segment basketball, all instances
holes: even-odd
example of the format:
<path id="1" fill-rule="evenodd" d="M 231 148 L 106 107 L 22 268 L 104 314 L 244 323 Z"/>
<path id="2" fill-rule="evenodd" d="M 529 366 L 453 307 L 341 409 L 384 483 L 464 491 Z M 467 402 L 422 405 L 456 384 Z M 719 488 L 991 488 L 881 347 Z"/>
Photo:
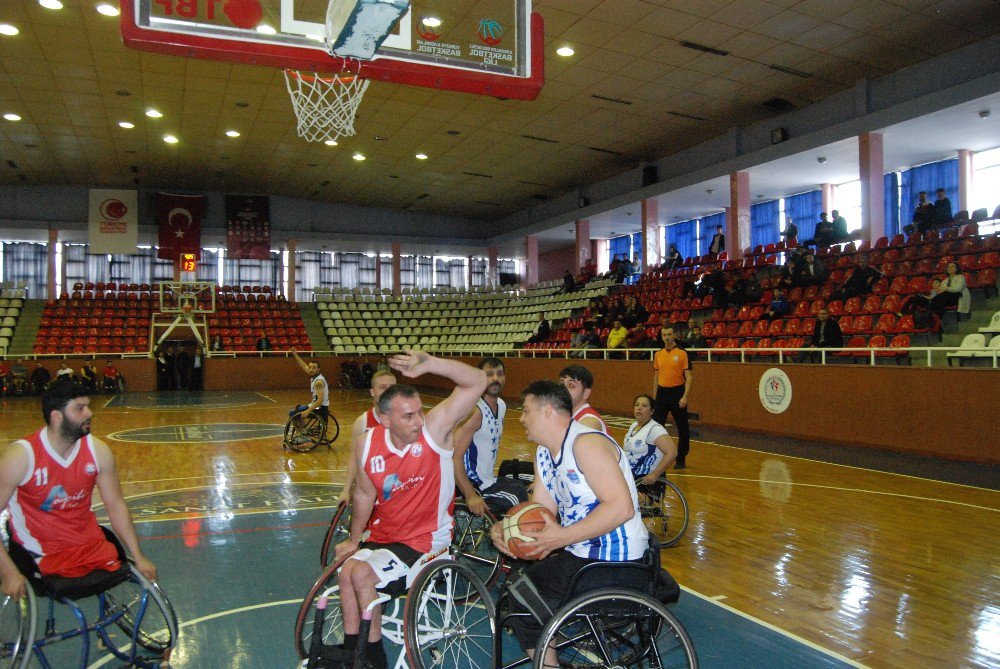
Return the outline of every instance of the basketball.
<path id="1" fill-rule="evenodd" d="M 529 501 L 514 506 L 502 520 L 503 539 L 511 553 L 520 559 L 533 560 L 540 559 L 535 556 L 530 556 L 525 552 L 532 550 L 531 544 L 534 540 L 523 533 L 539 531 L 544 528 L 546 523 L 545 519 L 549 518 L 554 522 L 558 522 L 555 516 L 545 507 L 541 504 Z"/>

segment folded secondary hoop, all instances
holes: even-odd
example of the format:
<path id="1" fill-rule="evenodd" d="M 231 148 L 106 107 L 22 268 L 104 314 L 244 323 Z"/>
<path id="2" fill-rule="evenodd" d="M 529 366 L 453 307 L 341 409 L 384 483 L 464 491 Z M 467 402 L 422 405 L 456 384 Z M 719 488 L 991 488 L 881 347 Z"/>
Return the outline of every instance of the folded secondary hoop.
<path id="1" fill-rule="evenodd" d="M 355 135 L 354 122 L 357 110 L 370 81 L 352 73 L 325 77 L 284 69 L 286 84 L 297 120 L 297 135 L 310 142 L 335 140 L 340 137 Z"/>

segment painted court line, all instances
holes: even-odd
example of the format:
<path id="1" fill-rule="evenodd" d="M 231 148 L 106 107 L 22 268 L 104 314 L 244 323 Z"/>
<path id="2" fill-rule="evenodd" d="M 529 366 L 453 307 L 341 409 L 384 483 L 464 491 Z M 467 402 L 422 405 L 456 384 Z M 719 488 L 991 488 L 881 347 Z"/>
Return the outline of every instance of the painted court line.
<path id="1" fill-rule="evenodd" d="M 204 475 L 200 476 L 193 476 L 139 480 L 122 481 L 122 485 L 134 485 L 150 483 L 157 483 L 173 481 L 209 479 L 216 479 L 218 475 Z M 282 471 L 257 472 L 253 473 L 233 473 L 223 475 L 227 478 L 262 476 L 272 476 L 279 475 L 288 476 L 290 472 L 282 470 Z M 310 470 L 298 470 L 292 473 L 298 474 L 331 472 L 335 473 L 340 472 L 345 472 L 345 469 L 312 469 Z"/>

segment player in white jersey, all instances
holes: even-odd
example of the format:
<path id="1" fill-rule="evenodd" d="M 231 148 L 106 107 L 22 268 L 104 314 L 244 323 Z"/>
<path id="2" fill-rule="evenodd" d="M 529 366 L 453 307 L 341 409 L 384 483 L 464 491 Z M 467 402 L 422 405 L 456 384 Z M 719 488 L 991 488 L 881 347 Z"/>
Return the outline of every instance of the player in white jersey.
<path id="1" fill-rule="evenodd" d="M 329 418 L 329 386 L 321 371 L 318 363 L 314 361 L 306 363 L 299 355 L 295 347 L 290 350 L 301 369 L 310 376 L 310 389 L 313 397 L 308 405 L 300 405 L 289 412 L 290 416 L 302 421 L 312 412 L 325 418 Z"/>
<path id="2" fill-rule="evenodd" d="M 373 406 L 357 417 L 353 424 L 351 436 L 352 453 L 348 459 L 347 468 L 347 478 L 342 492 L 338 499 L 338 503 L 349 501 L 352 493 L 356 476 L 356 459 L 358 454 L 353 452 L 353 445 L 357 442 L 359 437 L 367 431 L 381 424 L 377 411 L 378 401 L 381 396 L 388 388 L 397 383 L 395 375 L 390 371 L 383 369 L 376 372 L 372 377 L 370 392 L 373 399 Z"/>
<path id="3" fill-rule="evenodd" d="M 524 391 L 521 421 L 530 441 L 538 444 L 535 463 L 536 480 L 531 500 L 542 504 L 556 515 L 558 523 L 549 522 L 543 530 L 528 533 L 534 540 L 534 555 L 542 559 L 524 569 L 539 594 L 553 611 L 565 595 L 573 576 L 586 565 L 595 562 L 641 561 L 649 543 L 649 536 L 639 514 L 637 494 L 626 456 L 611 437 L 572 420 L 573 409 L 571 396 L 563 384 L 550 381 L 535 381 Z M 532 650 L 537 642 L 542 626 L 531 616 L 513 619 L 512 625 L 523 648 Z M 608 572 L 606 587 L 640 587 L 632 570 L 621 570 L 630 573 Z M 502 524 L 495 524 L 492 529 L 494 544 L 504 553 L 511 555 L 502 540 Z M 553 653 L 545 659 L 545 666 L 559 666 Z"/>
<path id="4" fill-rule="evenodd" d="M 499 480 L 495 472 L 500 441 L 503 433 L 506 403 L 500 396 L 505 385 L 505 369 L 503 361 L 497 358 L 486 358 L 477 365 L 486 373 L 488 386 L 468 419 L 456 429 L 454 436 L 455 450 L 455 478 L 457 487 L 462 494 L 470 511 L 480 517 L 488 509 L 495 516 L 500 516 L 513 506 L 527 499 L 527 489 L 521 481 L 507 477 Z"/>
<path id="5" fill-rule="evenodd" d="M 593 386 L 594 378 L 592 373 L 586 368 L 581 365 L 574 364 L 568 366 L 561 371 L 559 376 L 560 380 L 569 392 L 573 403 L 573 420 L 581 423 L 585 426 L 605 433 L 611 436 L 606 425 L 598 412 L 590 406 L 589 401 Z"/>
<path id="6" fill-rule="evenodd" d="M 654 400 L 650 395 L 641 394 L 634 399 L 634 415 L 636 420 L 629 428 L 623 441 L 624 449 L 637 485 L 653 486 L 676 459 L 677 451 L 676 445 L 663 426 L 652 419 Z"/>

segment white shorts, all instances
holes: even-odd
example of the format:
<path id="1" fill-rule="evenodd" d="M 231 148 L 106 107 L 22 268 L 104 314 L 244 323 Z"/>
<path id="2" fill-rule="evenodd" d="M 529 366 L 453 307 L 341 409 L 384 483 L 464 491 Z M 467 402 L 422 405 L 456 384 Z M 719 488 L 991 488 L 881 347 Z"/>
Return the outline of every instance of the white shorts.
<path id="1" fill-rule="evenodd" d="M 418 554 L 414 551 L 409 555 L 405 555 L 411 551 L 405 550 L 399 551 L 404 555 L 400 555 L 388 548 L 361 548 L 348 559 L 364 562 L 370 566 L 379 579 L 376 585 L 376 589 L 383 589 L 393 585 L 397 589 L 409 588 L 419 572 L 426 564 L 437 559 L 446 559 L 450 557 L 446 549 L 424 554 Z M 412 556 L 417 558 L 411 562 L 407 562 Z M 399 547 L 399 544 L 393 544 L 392 547 Z"/>

